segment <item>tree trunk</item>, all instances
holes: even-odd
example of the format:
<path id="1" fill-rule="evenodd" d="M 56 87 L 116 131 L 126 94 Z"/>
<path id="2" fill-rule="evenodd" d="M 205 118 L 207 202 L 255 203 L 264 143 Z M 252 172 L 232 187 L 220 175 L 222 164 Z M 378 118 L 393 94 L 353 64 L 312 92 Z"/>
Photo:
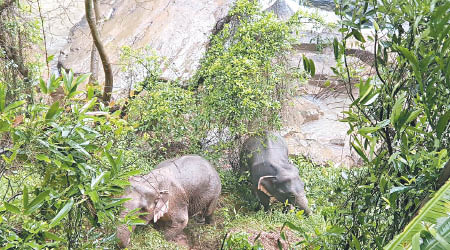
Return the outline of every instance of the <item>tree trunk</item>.
<path id="1" fill-rule="evenodd" d="M 450 160 L 449 160 L 441 171 L 438 179 L 436 185 L 436 190 L 437 190 L 445 184 L 450 177 Z"/>
<path id="2" fill-rule="evenodd" d="M 105 75 L 105 82 L 103 94 L 103 102 L 108 103 L 110 102 L 113 85 L 113 77 L 111 65 L 107 55 L 104 47 L 100 39 L 100 38 L 93 15 L 92 1 L 98 1 L 96 0 L 85 0 L 86 18 L 90 28 L 91 34 L 93 38 L 93 41 L 99 54 L 103 67 Z"/>
<path id="3" fill-rule="evenodd" d="M 98 81 L 98 51 L 97 51 L 95 43 L 93 42 L 92 46 L 91 53 L 90 69 L 91 75 L 89 81 L 91 83 L 97 81 Z M 96 29 L 100 28 L 98 27 L 100 20 L 100 16 L 98 2 L 97 0 L 94 0 L 94 6 L 95 20 L 94 18 Z"/>

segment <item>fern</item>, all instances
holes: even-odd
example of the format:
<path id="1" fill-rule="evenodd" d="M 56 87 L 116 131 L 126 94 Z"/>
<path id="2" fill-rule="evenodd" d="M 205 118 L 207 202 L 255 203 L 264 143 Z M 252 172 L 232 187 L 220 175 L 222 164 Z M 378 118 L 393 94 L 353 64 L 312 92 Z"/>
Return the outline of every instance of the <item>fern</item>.
<path id="1" fill-rule="evenodd" d="M 434 241 L 430 239 L 429 241 L 423 240 L 424 243 L 422 247 L 426 245 L 431 247 L 436 246 L 438 241 L 441 246 L 433 249 L 449 249 L 450 245 L 448 242 L 449 229 L 448 224 L 448 219 L 450 212 L 450 181 L 447 181 L 435 194 L 433 198 L 425 204 L 425 206 L 420 210 L 418 215 L 406 226 L 403 232 L 395 237 L 385 248 L 386 250 L 409 249 L 411 246 L 411 242 L 413 242 L 412 247 L 414 249 L 419 249 L 419 238 L 423 230 L 427 231 L 429 236 L 433 235 Z M 440 227 L 437 231 L 435 226 L 440 218 L 444 218 L 444 223 L 439 223 Z M 425 222 L 435 225 L 431 227 L 426 227 Z"/>

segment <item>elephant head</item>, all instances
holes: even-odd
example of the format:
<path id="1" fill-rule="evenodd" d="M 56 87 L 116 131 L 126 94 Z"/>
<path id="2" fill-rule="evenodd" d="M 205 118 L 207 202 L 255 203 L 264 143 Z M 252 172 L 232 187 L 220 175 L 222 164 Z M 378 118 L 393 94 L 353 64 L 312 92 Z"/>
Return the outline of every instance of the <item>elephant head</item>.
<path id="1" fill-rule="evenodd" d="M 168 212 L 171 204 L 169 202 L 170 193 L 167 184 L 162 181 L 158 181 L 153 178 L 148 178 L 148 176 L 139 176 L 130 178 L 131 185 L 127 190 L 127 192 L 120 198 L 127 198 L 131 199 L 124 203 L 124 209 L 120 215 L 122 219 L 132 210 L 139 209 L 137 213 L 145 213 L 139 217 L 148 223 L 152 221 L 155 223 Z M 129 245 L 131 232 L 126 225 L 120 225 L 117 230 L 117 237 L 119 240 L 119 245 L 122 249 Z M 135 226 L 131 228 L 134 230 Z"/>
<path id="2" fill-rule="evenodd" d="M 263 176 L 259 178 L 258 185 L 258 189 L 270 197 L 275 197 L 278 201 L 283 202 L 288 201 L 288 203 L 293 205 L 305 211 L 305 215 L 310 215 L 311 211 L 308 206 L 308 200 L 307 200 L 304 188 L 304 183 L 298 175 L 284 173 L 274 176 Z"/>

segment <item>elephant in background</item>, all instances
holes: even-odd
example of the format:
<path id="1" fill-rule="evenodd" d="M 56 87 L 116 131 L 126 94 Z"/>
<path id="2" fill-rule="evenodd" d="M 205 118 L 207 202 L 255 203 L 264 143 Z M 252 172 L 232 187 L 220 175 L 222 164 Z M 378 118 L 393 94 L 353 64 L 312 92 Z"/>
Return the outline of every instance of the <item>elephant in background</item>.
<path id="1" fill-rule="evenodd" d="M 253 190 L 266 210 L 269 208 L 270 198 L 272 197 L 281 202 L 287 201 L 292 205 L 304 210 L 306 215 L 312 214 L 308 206 L 308 202 L 304 188 L 304 183 L 300 178 L 298 168 L 289 161 L 287 145 L 283 138 L 279 135 L 271 132 L 266 132 L 261 136 L 255 136 L 247 139 L 244 143 L 240 153 L 240 172 L 249 171 Z"/>
<path id="2" fill-rule="evenodd" d="M 130 185 L 126 190 L 124 194 L 121 198 L 131 198 L 124 203 L 124 209 L 119 217 L 123 218 L 131 211 L 137 209 L 146 215 L 141 215 L 141 219 L 145 220 L 147 224 L 152 222 L 162 229 L 166 240 L 174 240 L 176 236 L 180 234 L 186 226 L 188 222 L 188 218 L 198 214 L 205 218 L 205 223 L 212 223 L 213 219 L 213 213 L 217 205 L 221 189 L 221 182 L 218 174 L 208 161 L 201 157 L 196 155 L 189 155 L 165 161 L 161 163 L 147 175 L 130 177 Z M 126 225 L 120 225 L 117 230 L 117 237 L 119 240 L 119 247 L 124 248 L 129 245 L 131 233 Z M 131 227 L 134 231 L 135 226 Z"/>

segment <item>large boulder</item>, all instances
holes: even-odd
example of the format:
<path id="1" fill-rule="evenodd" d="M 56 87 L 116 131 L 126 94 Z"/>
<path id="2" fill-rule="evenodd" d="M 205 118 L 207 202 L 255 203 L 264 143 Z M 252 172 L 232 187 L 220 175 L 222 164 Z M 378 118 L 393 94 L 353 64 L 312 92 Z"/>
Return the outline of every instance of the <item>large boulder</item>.
<path id="1" fill-rule="evenodd" d="M 165 58 L 165 62 L 163 70 L 163 78 L 174 80 L 175 79 L 188 80 L 199 66 L 200 61 L 206 50 L 210 35 L 218 20 L 226 16 L 234 1 L 230 0 L 208 0 L 186 1 L 160 0 L 145 1 L 123 0 L 112 0 L 110 1 L 102 1 L 100 7 L 102 16 L 106 19 L 101 26 L 101 37 L 113 67 L 115 91 L 125 89 L 129 83 L 120 74 L 120 49 L 124 46 L 129 46 L 133 48 L 140 48 L 148 45 L 155 50 L 160 57 Z M 60 60 L 65 68 L 71 68 L 77 73 L 89 72 L 90 66 L 90 55 L 92 46 L 90 32 L 85 17 L 79 23 L 72 28 L 68 43 L 62 52 Z M 103 73 L 100 69 L 99 76 L 101 82 L 104 78 Z"/>

